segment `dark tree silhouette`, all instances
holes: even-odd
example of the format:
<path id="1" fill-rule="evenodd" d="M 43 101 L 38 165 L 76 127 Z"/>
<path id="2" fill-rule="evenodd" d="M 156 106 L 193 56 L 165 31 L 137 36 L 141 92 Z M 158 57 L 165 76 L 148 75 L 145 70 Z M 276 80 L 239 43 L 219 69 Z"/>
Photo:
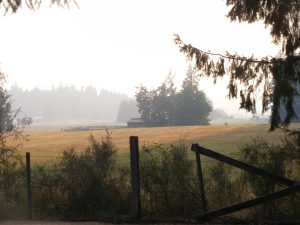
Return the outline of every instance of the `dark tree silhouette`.
<path id="1" fill-rule="evenodd" d="M 145 86 L 140 86 L 135 96 L 139 113 L 141 114 L 141 118 L 146 122 L 144 123 L 155 126 L 156 125 L 167 125 L 172 120 L 173 110 L 173 106 L 172 102 L 175 94 L 176 93 L 176 89 L 173 82 L 171 74 L 169 74 L 161 85 L 155 89 L 149 91 Z"/>
<path id="2" fill-rule="evenodd" d="M 187 75 L 183 82 L 181 91 L 177 91 L 173 83 L 173 79 L 169 74 L 163 83 L 158 88 L 149 91 L 145 86 L 141 86 L 136 94 L 137 105 L 142 118 L 146 125 L 153 126 L 176 125 L 205 125 L 209 124 L 208 116 L 212 109 L 212 104 L 203 91 L 199 90 L 198 78 L 192 68 L 188 68 Z"/>
<path id="3" fill-rule="evenodd" d="M 208 125 L 209 121 L 208 117 L 210 112 L 212 111 L 212 102 L 208 99 L 203 91 L 199 90 L 199 78 L 190 67 L 187 72 L 187 75 L 183 82 L 181 90 L 175 95 L 174 102 L 173 118 L 174 124 L 179 125 Z"/>
<path id="4" fill-rule="evenodd" d="M 193 61 L 196 69 L 202 72 L 202 76 L 213 77 L 216 83 L 217 79 L 226 75 L 230 76 L 230 80 L 228 86 L 228 94 L 229 98 L 236 98 L 240 95 L 240 107 L 253 113 L 256 113 L 256 99 L 262 91 L 261 101 L 263 113 L 271 109 L 271 122 L 270 131 L 280 126 L 288 126 L 292 118 L 296 117 L 293 105 L 295 97 L 299 96 L 298 88 L 300 79 L 300 74 L 296 69 L 300 59 L 299 51 L 300 45 L 300 0 L 281 0 L 277 1 L 269 0 L 262 0 L 258 1 L 248 0 L 226 0 L 227 6 L 231 7 L 227 16 L 231 21 L 235 21 L 252 23 L 258 21 L 262 21 L 266 27 L 270 28 L 270 34 L 274 43 L 281 47 L 281 57 L 265 57 L 260 59 L 253 57 L 246 57 L 235 54 L 226 53 L 222 54 L 204 51 L 184 42 L 180 39 L 179 35 L 175 35 L 175 42 L 183 53 L 187 56 L 189 60 Z M 281 118 L 279 111 L 281 106 L 287 111 L 285 118 Z"/>

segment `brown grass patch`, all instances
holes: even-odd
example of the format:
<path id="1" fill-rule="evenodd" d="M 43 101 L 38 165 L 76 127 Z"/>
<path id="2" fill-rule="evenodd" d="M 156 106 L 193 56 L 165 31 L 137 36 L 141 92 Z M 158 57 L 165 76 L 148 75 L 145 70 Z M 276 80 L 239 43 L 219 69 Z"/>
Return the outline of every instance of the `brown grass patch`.
<path id="1" fill-rule="evenodd" d="M 269 125 L 243 125 L 230 125 L 194 126 L 166 127 L 144 128 L 126 128 L 110 130 L 112 134 L 113 141 L 118 150 L 118 154 L 128 154 L 129 148 L 129 136 L 139 136 L 140 146 L 145 145 L 150 145 L 154 143 L 168 144 L 173 143 L 177 143 L 181 140 L 184 140 L 188 145 L 192 143 L 196 142 L 203 146 L 222 152 L 229 153 L 235 152 L 238 150 L 238 146 L 250 140 L 255 137 L 263 137 L 268 139 L 273 142 L 277 142 L 283 134 L 281 131 L 272 132 L 268 132 Z M 43 162 L 48 161 L 52 161 L 61 155 L 64 150 L 71 146 L 75 147 L 79 151 L 85 148 L 88 144 L 88 137 L 92 134 L 98 138 L 105 137 L 106 133 L 104 130 L 94 131 L 60 132 L 59 129 L 39 128 L 34 127 L 26 130 L 26 134 L 28 135 L 29 141 L 25 142 L 22 151 L 22 155 L 27 151 L 31 152 L 33 161 Z M 294 128 L 300 128 L 300 125 L 295 125 Z"/>

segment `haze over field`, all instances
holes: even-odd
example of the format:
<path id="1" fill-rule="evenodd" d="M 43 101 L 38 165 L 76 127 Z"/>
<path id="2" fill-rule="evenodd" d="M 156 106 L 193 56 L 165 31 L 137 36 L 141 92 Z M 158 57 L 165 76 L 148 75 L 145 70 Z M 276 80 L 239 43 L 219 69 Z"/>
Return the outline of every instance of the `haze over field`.
<path id="1" fill-rule="evenodd" d="M 153 88 L 161 83 L 170 70 L 175 74 L 175 84 L 179 87 L 185 75 L 188 64 L 184 55 L 180 53 L 173 41 L 173 34 L 179 34 L 184 41 L 202 49 L 220 53 L 227 51 L 248 56 L 253 54 L 257 56 L 276 55 L 279 49 L 271 43 L 269 32 L 262 23 L 247 24 L 231 23 L 225 16 L 228 10 L 223 0 L 191 0 L 187 2 L 178 0 L 150 1 L 131 0 L 127 1 L 114 0 L 110 1 L 84 0 L 78 0 L 79 8 L 73 5 L 67 10 L 50 7 L 46 4 L 38 11 L 32 12 L 25 9 L 21 10 L 15 15 L 8 15 L 0 17 L 1 34 L 0 55 L 1 68 L 7 75 L 7 86 L 10 87 L 16 83 L 24 89 L 30 90 L 36 87 L 43 89 L 49 89 L 53 86 L 66 85 L 72 85 L 79 90 L 81 87 L 94 86 L 98 92 L 103 89 L 134 96 L 137 87 L 141 84 Z M 230 114 L 238 113 L 239 102 L 227 100 L 226 80 L 220 81 L 214 86 L 212 80 L 205 79 L 200 82 L 200 87 L 212 101 L 215 108 L 221 108 Z"/>
<path id="2" fill-rule="evenodd" d="M 72 121 L 85 122 L 91 120 L 96 120 L 99 122 L 112 122 L 116 121 L 118 110 L 120 105 L 124 100 L 125 102 L 129 101 L 128 95 L 113 92 L 103 89 L 99 93 L 94 87 L 90 86 L 77 90 L 72 86 L 64 86 L 52 87 L 51 90 L 43 90 L 36 88 L 30 91 L 24 90 L 17 86 L 12 86 L 7 92 L 13 97 L 13 108 L 17 108 L 20 107 L 22 112 L 21 116 L 27 116 L 32 118 L 34 122 L 53 122 Z"/>

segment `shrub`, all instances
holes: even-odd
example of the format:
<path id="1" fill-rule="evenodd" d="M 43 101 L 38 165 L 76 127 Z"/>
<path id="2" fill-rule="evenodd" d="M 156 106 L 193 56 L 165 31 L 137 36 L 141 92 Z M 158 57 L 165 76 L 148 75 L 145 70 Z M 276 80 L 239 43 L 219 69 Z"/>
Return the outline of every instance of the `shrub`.
<path id="1" fill-rule="evenodd" d="M 19 155 L 15 154 L 16 155 L 10 155 L 10 159 L 0 165 L 0 217 L 11 217 L 22 216 L 23 212 L 25 195 L 24 196 L 25 190 L 25 176 L 24 171 L 25 171 L 24 167 L 19 158 Z"/>
<path id="2" fill-rule="evenodd" d="M 214 209 L 227 206 L 231 204 L 236 203 L 241 201 L 243 197 L 243 193 L 245 190 L 244 184 L 240 178 L 238 171 L 233 169 L 232 167 L 221 162 L 218 162 L 206 169 L 206 175 L 204 179 L 207 202 L 210 209 Z"/>
<path id="3" fill-rule="evenodd" d="M 253 139 L 251 143 L 244 144 L 240 149 L 242 155 L 243 161 L 277 175 L 285 177 L 285 162 L 288 158 L 287 153 L 282 150 L 280 145 L 271 145 L 264 140 L 259 138 Z M 275 191 L 276 185 L 272 179 L 261 177 L 247 173 L 245 173 L 245 176 L 250 185 L 251 191 L 257 196 L 267 194 Z"/>
<path id="4" fill-rule="evenodd" d="M 141 182 L 142 204 L 143 210 L 150 215 L 187 216 L 192 215 L 199 206 L 199 202 L 195 201 L 195 197 L 197 197 L 195 190 L 194 176 L 192 164 L 188 159 L 187 149 L 186 146 L 181 143 L 178 145 L 165 146 L 159 145 L 155 145 L 148 147 L 143 147 L 141 158 Z"/>
<path id="5" fill-rule="evenodd" d="M 262 177 L 245 172 L 238 169 L 233 169 L 229 166 L 219 162 L 209 167 L 205 171 L 205 184 L 206 196 L 209 207 L 213 209 L 221 207 L 271 193 L 278 190 L 282 189 L 282 185 L 275 184 L 274 180 Z M 261 138 L 253 138 L 250 142 L 246 143 L 240 147 L 241 160 L 249 164 L 263 169 L 277 175 L 295 180 L 299 180 L 300 152 L 300 136 L 298 132 L 289 132 L 282 140 L 280 144 L 274 145 Z M 243 217 L 248 216 L 252 217 L 261 216 L 261 217 L 286 215 L 293 216 L 299 215 L 300 209 L 299 203 L 300 201 L 300 194 L 293 194 L 292 196 L 273 201 L 260 206 L 255 207 L 241 213 L 235 214 Z"/>
<path id="6" fill-rule="evenodd" d="M 240 149 L 244 161 L 250 164 L 263 169 L 274 174 L 284 177 L 295 179 L 295 171 L 297 171 L 297 162 L 299 162 L 299 153 L 296 149 L 297 143 L 294 137 L 286 136 L 279 145 L 273 145 L 260 138 L 255 138 L 249 143 L 243 145 Z M 250 192 L 256 196 L 259 196 L 271 193 L 277 190 L 282 189 L 281 185 L 276 184 L 272 179 L 261 177 L 247 173 L 244 173 L 244 178 L 248 185 Z M 295 198 L 299 200 L 296 194 L 292 197 L 286 198 L 267 203 L 262 206 L 263 210 L 259 210 L 256 212 L 262 216 L 279 215 L 286 213 L 290 209 Z M 290 147 L 294 145 L 294 148 Z M 288 198 L 290 202 L 288 203 Z M 298 211 L 299 213 L 299 206 Z"/>
<path id="7" fill-rule="evenodd" d="M 64 151 L 62 159 L 57 165 L 48 167 L 40 167 L 36 169 L 35 174 L 34 181 L 36 185 L 36 189 L 34 205 L 36 211 L 41 214 L 45 213 L 49 215 L 57 215 L 66 217 L 97 216 L 102 216 L 107 214 L 122 213 L 126 213 L 128 209 L 129 190 L 128 185 L 128 176 L 127 172 L 121 169 L 117 168 L 116 162 L 115 149 L 112 143 L 111 136 L 108 134 L 101 142 L 97 141 L 94 136 L 90 136 L 90 145 L 81 153 L 76 153 L 74 148 Z"/>
<path id="8" fill-rule="evenodd" d="M 22 145 L 22 141 L 26 138 L 23 134 L 23 128 L 29 124 L 29 118 L 24 118 L 16 123 L 20 110 L 13 110 L 11 103 L 11 98 L 3 88 L 4 75 L 0 70 L 0 216 L 14 216 L 20 213 L 20 208 L 23 197 L 23 184 L 24 168 L 20 156 L 18 149 Z"/>

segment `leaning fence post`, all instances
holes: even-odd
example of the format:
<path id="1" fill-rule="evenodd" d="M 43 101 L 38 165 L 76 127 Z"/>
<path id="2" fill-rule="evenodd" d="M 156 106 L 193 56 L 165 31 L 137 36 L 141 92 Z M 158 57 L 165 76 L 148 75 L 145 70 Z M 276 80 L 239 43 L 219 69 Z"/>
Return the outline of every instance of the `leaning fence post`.
<path id="1" fill-rule="evenodd" d="M 140 187 L 139 166 L 139 154 L 138 137 L 136 136 L 130 136 L 130 158 L 131 178 L 131 216 L 132 220 L 139 220 L 141 217 L 141 213 L 140 194 Z"/>
<path id="2" fill-rule="evenodd" d="M 201 165 L 200 155 L 197 150 L 198 146 L 198 144 L 192 144 L 192 151 L 196 152 L 195 153 L 196 161 L 196 167 L 198 179 L 198 187 L 201 203 L 201 205 L 203 212 L 207 212 L 207 206 L 206 201 L 204 188 L 203 177 Z"/>
<path id="3" fill-rule="evenodd" d="M 26 170 L 27 186 L 27 192 L 28 206 L 27 211 L 28 209 L 28 219 L 32 219 L 32 195 L 31 178 L 31 174 L 30 157 L 30 153 L 28 152 L 26 152 Z"/>

